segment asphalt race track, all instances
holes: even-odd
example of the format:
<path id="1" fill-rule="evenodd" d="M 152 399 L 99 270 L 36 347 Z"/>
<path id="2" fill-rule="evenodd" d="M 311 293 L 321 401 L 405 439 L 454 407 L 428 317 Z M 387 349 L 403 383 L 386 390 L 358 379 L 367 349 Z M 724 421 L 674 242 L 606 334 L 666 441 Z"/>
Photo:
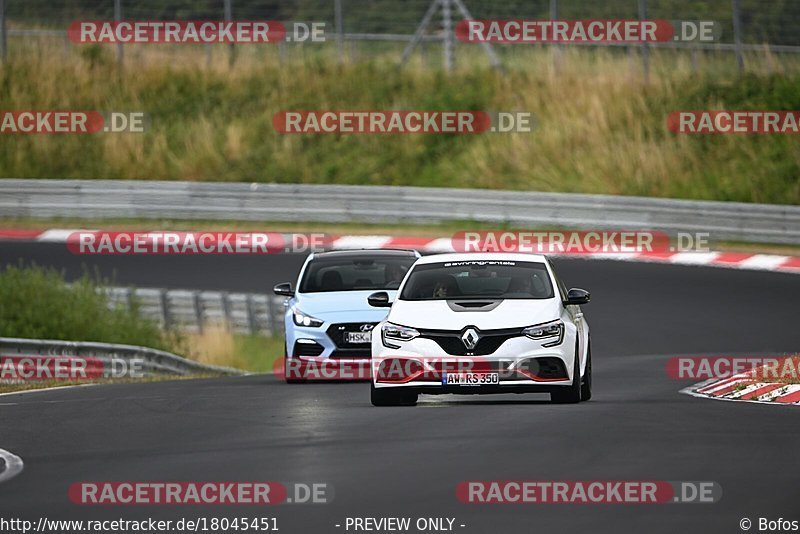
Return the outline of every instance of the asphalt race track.
<path id="1" fill-rule="evenodd" d="M 456 533 L 628 532 L 740 532 L 739 520 L 748 516 L 756 525 L 759 517 L 800 520 L 799 408 L 698 399 L 678 393 L 687 384 L 670 379 L 664 369 L 669 355 L 708 354 L 758 354 L 796 352 L 800 347 L 800 330 L 796 325 L 800 275 L 609 261 L 560 260 L 555 263 L 567 285 L 590 289 L 593 301 L 583 309 L 592 327 L 594 400 L 578 405 L 549 405 L 545 396 L 479 397 L 422 397 L 417 408 L 372 408 L 366 383 L 287 385 L 269 376 L 77 388 L 0 397 L 0 447 L 21 457 L 26 465 L 22 474 L 0 485 L 0 517 L 83 519 L 277 516 L 281 533 L 343 532 L 346 517 L 455 517 Z M 19 259 L 63 268 L 69 276 L 79 275 L 84 263 L 125 285 L 266 291 L 278 282 L 293 280 L 303 258 L 299 255 L 192 257 L 77 257 L 56 244 L 0 243 L 0 264 L 18 263 Z M 466 480 L 595 480 L 717 481 L 723 489 L 722 500 L 714 504 L 610 505 L 467 505 L 456 500 L 455 485 Z M 323 482 L 334 488 L 335 498 L 329 504 L 287 504 L 271 507 L 227 506 L 77 506 L 68 501 L 66 488 L 77 481 L 241 481 Z"/>

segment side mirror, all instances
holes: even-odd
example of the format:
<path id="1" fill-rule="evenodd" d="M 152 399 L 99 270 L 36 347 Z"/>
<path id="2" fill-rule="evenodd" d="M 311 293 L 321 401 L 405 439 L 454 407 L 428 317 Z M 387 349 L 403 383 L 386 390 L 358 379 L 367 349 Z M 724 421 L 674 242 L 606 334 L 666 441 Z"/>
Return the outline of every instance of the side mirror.
<path id="1" fill-rule="evenodd" d="M 388 292 L 382 291 L 371 294 L 367 299 L 368 304 L 374 307 L 391 307 L 392 303 L 390 302 Z"/>
<path id="2" fill-rule="evenodd" d="M 580 305 L 588 303 L 590 300 L 590 293 L 584 289 L 576 288 L 572 288 L 568 290 L 566 302 L 565 300 L 564 303 L 566 305 Z"/>
<path id="3" fill-rule="evenodd" d="M 277 295 L 292 297 L 295 295 L 295 291 L 293 290 L 290 282 L 286 282 L 278 284 L 273 287 L 273 292 Z"/>

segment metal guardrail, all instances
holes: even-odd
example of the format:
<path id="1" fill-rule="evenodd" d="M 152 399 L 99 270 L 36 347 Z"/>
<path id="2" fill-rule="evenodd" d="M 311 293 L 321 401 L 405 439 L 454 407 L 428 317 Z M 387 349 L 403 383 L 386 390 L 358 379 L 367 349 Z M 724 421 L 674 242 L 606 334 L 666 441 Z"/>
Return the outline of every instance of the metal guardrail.
<path id="1" fill-rule="evenodd" d="M 202 364 L 165 351 L 139 346 L 90 342 L 81 342 L 54 340 L 43 340 L 0 337 L 0 353 L 4 356 L 70 356 L 95 359 L 105 362 L 117 361 L 136 362 L 139 369 L 147 374 L 169 374 L 184 375 L 194 373 L 217 373 L 231 375 L 243 374 L 237 369 Z"/>
<path id="2" fill-rule="evenodd" d="M 175 328 L 191 332 L 202 332 L 208 325 L 221 325 L 233 332 L 254 334 L 277 335 L 281 333 L 285 298 L 268 295 L 192 290 L 175 290 L 144 288 L 105 287 L 100 290 L 109 296 L 109 307 L 137 305 L 139 314 L 153 320 L 164 328 Z M 214 373 L 230 375 L 242 374 L 241 370 L 199 363 L 165 351 L 134 345 L 0 337 L 0 356 L 7 357 L 43 356 L 48 357 L 78 357 L 99 360 L 110 367 L 121 361 L 145 375 L 160 374 L 185 375 L 195 373 Z M 6 381 L 0 376 L 0 383 Z"/>
<path id="3" fill-rule="evenodd" d="M 478 221 L 490 224 L 506 224 L 525 227 L 562 227 L 658 230 L 677 232 L 710 232 L 712 239 L 791 244 L 800 244 L 800 206 L 561 193 L 418 187 L 321 185 L 299 184 L 86 180 L 50 180 L 2 179 L 0 183 L 0 217 L 55 218 L 118 218 L 322 222 L 404 222 Z"/>
<path id="4" fill-rule="evenodd" d="M 138 310 L 141 315 L 154 320 L 165 328 L 178 328 L 191 332 L 202 332 L 207 325 L 221 325 L 233 332 L 250 334 L 281 335 L 285 297 L 250 293 L 234 293 L 214 291 L 110 287 L 103 290 L 108 294 L 110 306 L 132 306 L 133 301 L 138 304 Z"/>

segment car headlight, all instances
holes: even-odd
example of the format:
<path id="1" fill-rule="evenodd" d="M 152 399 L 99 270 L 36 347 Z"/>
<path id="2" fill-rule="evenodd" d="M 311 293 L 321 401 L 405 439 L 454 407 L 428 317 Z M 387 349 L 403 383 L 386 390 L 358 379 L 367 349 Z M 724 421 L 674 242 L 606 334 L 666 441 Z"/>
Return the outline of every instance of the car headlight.
<path id="1" fill-rule="evenodd" d="M 390 323 L 385 323 L 381 329 L 381 334 L 383 345 L 389 348 L 399 349 L 401 346 L 387 342 L 387 340 L 408 341 L 418 337 L 420 334 L 416 329 Z"/>
<path id="2" fill-rule="evenodd" d="M 298 326 L 313 327 L 320 327 L 325 322 L 323 321 L 308 315 L 302 312 L 297 308 L 293 308 L 292 313 L 294 324 Z"/>
<path id="3" fill-rule="evenodd" d="M 540 324 L 525 328 L 522 333 L 526 336 L 532 339 L 537 340 L 553 339 L 554 340 L 544 344 L 541 346 L 548 347 L 558 345 L 563 341 L 564 331 L 564 323 L 559 319 L 557 320 Z"/>

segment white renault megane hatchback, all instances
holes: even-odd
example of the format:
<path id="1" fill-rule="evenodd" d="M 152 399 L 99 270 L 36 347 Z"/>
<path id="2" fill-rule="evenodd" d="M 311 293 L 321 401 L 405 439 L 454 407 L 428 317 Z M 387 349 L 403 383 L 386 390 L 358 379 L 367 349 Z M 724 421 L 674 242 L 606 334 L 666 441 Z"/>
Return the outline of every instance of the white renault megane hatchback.
<path id="1" fill-rule="evenodd" d="M 589 293 L 582 289 L 565 289 L 545 256 L 526 254 L 470 253 L 427 256 L 417 260 L 405 277 L 392 303 L 387 292 L 372 293 L 367 300 L 371 306 L 391 308 L 387 317 L 373 329 L 371 401 L 374 406 L 415 405 L 419 394 L 486 394 L 542 392 L 550 393 L 552 402 L 573 403 L 591 398 L 591 354 L 588 325 L 579 306 L 589 301 Z"/>

